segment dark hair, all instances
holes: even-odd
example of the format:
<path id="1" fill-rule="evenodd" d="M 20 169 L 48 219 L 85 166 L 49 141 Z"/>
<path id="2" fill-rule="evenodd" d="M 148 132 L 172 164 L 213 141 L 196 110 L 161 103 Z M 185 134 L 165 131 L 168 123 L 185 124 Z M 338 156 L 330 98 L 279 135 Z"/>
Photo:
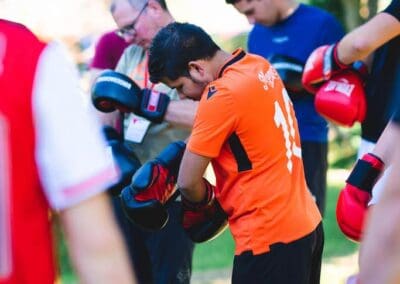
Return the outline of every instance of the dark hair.
<path id="1" fill-rule="evenodd" d="M 153 39 L 149 52 L 149 68 L 150 80 L 154 83 L 160 82 L 163 78 L 167 78 L 171 80 L 175 80 L 182 76 L 189 76 L 188 65 L 190 61 L 201 59 L 209 59 L 213 57 L 220 48 L 204 30 L 194 24 L 174 22 L 161 29 Z"/>
<path id="2" fill-rule="evenodd" d="M 165 0 L 157 0 L 157 1 L 164 10 L 168 11 L 168 8 Z"/>
<path id="3" fill-rule="evenodd" d="M 238 0 L 225 0 L 227 4 L 232 4 L 232 5 L 240 1 Z"/>

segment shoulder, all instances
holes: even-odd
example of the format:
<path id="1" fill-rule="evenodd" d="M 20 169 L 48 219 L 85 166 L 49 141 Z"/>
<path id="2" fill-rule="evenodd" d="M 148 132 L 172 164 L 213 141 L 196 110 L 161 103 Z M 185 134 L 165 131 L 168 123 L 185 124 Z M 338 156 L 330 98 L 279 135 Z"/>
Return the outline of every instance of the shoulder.
<path id="1" fill-rule="evenodd" d="M 128 58 L 132 59 L 144 56 L 145 52 L 143 48 L 137 45 L 132 44 L 132 45 L 129 46 L 124 50 L 123 55 L 124 56 Z"/>
<path id="2" fill-rule="evenodd" d="M 204 108 L 202 107 L 216 109 L 220 107 L 225 107 L 231 105 L 233 93 L 236 89 L 232 87 L 232 82 L 228 76 L 224 75 L 224 76 L 208 84 L 204 90 L 200 101 L 199 108 Z M 210 113 L 207 110 L 206 113 Z"/>
<path id="3" fill-rule="evenodd" d="M 126 48 L 125 48 L 119 61 L 116 68 L 116 71 L 123 73 L 128 73 L 134 68 L 142 62 L 142 61 L 145 57 L 145 50 L 140 47 L 136 45 L 131 45 Z"/>
<path id="4" fill-rule="evenodd" d="M 6 36 L 8 40 L 12 40 L 23 41 L 29 40 L 32 42 L 41 42 L 41 40 L 29 29 L 24 25 L 19 23 L 6 20 L 2 19 L 0 19 L 0 32 Z"/>
<path id="5" fill-rule="evenodd" d="M 133 55 L 136 54 L 140 54 L 138 53 L 142 54 L 144 53 L 144 49 L 141 47 L 137 45 L 133 44 L 131 45 L 130 45 L 125 49 L 124 53 Z"/>
<path id="6" fill-rule="evenodd" d="M 253 36 L 266 33 L 269 31 L 269 28 L 263 25 L 259 24 L 256 23 L 250 31 L 249 34 L 249 38 L 250 40 Z"/>
<path id="7" fill-rule="evenodd" d="M 240 95 L 256 85 L 259 81 L 259 74 L 260 72 L 264 74 L 268 72 L 270 65 L 266 59 L 258 55 L 249 53 L 246 53 L 244 57 L 237 62 L 227 67 L 224 72 L 222 76 L 213 82 L 214 83 L 209 85 L 215 89 L 210 88 L 211 91 L 208 92 L 208 97 L 210 97 L 210 93 L 214 93 L 220 97 L 223 97 L 228 100 L 233 96 Z"/>

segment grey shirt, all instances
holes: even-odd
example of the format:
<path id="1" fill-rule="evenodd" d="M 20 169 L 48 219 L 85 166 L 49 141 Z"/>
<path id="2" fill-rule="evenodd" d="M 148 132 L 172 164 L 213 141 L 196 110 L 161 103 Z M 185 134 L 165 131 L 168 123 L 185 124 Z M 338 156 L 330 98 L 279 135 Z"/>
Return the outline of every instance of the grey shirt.
<path id="1" fill-rule="evenodd" d="M 159 124 L 151 124 L 141 143 L 135 143 L 134 151 L 142 163 L 157 156 L 169 143 L 179 140 L 185 140 L 190 134 L 190 129 L 174 126 L 165 122 Z M 178 100 L 179 98 L 176 91 L 161 83 L 154 85 L 147 79 L 149 78 L 147 66 L 147 56 L 144 49 L 136 45 L 130 45 L 124 52 L 120 59 L 116 68 L 116 71 L 129 76 L 133 80 L 142 88 L 152 88 L 160 92 L 166 93 L 172 100 Z M 124 120 L 124 129 L 126 130 L 132 115 L 130 114 L 126 114 Z"/>

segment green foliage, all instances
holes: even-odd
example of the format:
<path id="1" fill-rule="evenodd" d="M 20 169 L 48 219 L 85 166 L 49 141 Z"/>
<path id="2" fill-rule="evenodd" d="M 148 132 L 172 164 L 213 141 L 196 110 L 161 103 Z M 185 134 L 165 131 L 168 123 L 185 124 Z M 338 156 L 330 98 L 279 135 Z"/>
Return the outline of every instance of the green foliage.
<path id="1" fill-rule="evenodd" d="M 57 251 L 58 249 L 59 268 L 62 280 L 62 283 L 66 283 L 71 284 L 77 283 L 76 277 L 73 271 L 72 265 L 71 265 L 68 253 L 67 245 L 60 226 L 59 223 L 56 223 L 54 230 L 56 237 L 55 237 L 58 242 L 57 241 L 58 245 Z"/>
<path id="2" fill-rule="evenodd" d="M 327 11 L 328 11 L 334 15 L 345 28 L 346 24 L 345 17 L 345 12 L 342 4 L 340 0 L 310 0 L 308 4 L 313 5 L 319 7 Z"/>
<path id="3" fill-rule="evenodd" d="M 235 36 L 225 37 L 222 35 L 215 35 L 213 36 L 213 40 L 224 50 L 229 52 L 233 52 L 234 50 L 238 48 L 242 48 L 247 51 L 247 42 L 248 34 L 247 32 L 243 32 L 236 35 Z"/>
<path id="4" fill-rule="evenodd" d="M 351 128 L 346 128 L 331 124 L 329 134 L 329 147 L 328 160 L 330 168 L 341 169 L 346 169 L 351 168 L 356 160 L 357 151 L 360 141 L 360 133 L 361 131 L 359 123 L 355 125 Z"/>
<path id="5" fill-rule="evenodd" d="M 340 179 L 336 181 L 331 180 L 327 192 L 327 199 L 326 210 L 323 222 L 325 238 L 325 243 L 323 255 L 323 259 L 326 260 L 333 257 L 349 255 L 357 251 L 359 245 L 355 243 L 346 238 L 340 230 L 337 224 L 336 217 L 336 205 L 338 197 L 339 192 L 345 181 Z"/>

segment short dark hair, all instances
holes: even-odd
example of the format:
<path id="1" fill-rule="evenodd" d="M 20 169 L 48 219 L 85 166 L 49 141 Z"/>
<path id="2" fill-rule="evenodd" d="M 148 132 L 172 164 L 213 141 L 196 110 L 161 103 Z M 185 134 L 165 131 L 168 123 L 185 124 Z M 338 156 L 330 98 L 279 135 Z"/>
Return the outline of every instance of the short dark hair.
<path id="1" fill-rule="evenodd" d="M 232 4 L 232 5 L 240 1 L 238 0 L 225 0 L 227 4 Z"/>
<path id="2" fill-rule="evenodd" d="M 194 24 L 174 22 L 161 29 L 154 38 L 149 50 L 149 68 L 150 80 L 154 83 L 158 83 L 164 78 L 171 80 L 175 80 L 182 76 L 189 76 L 188 63 L 191 61 L 201 59 L 209 59 L 213 57 L 220 48 L 204 30 Z"/>

